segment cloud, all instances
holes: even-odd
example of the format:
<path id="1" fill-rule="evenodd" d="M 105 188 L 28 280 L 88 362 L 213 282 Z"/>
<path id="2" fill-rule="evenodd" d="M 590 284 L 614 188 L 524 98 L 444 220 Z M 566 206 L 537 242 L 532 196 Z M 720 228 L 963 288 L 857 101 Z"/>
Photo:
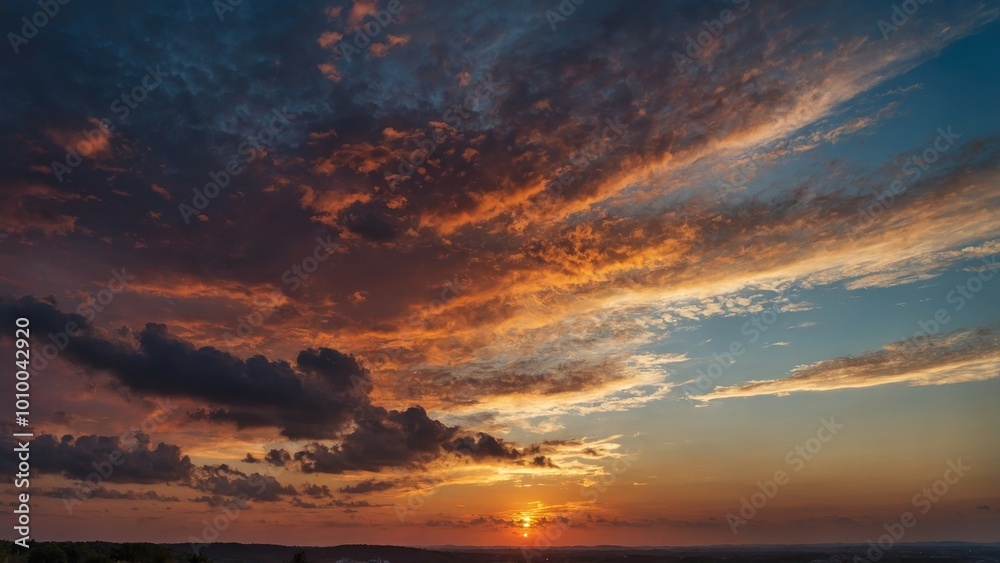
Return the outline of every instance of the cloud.
<path id="1" fill-rule="evenodd" d="M 708 394 L 695 397 L 705 401 L 717 399 L 766 395 L 784 395 L 795 392 L 810 391 L 824 391 L 869 387 L 894 383 L 907 383 L 911 385 L 942 385 L 987 380 L 1000 376 L 1000 337 L 991 328 L 957 330 L 949 333 L 907 340 L 890 344 L 879 350 L 859 355 L 826 360 L 797 368 L 785 379 L 751 381 L 743 385 L 717 388 Z"/>
<path id="2" fill-rule="evenodd" d="M 376 407 L 362 414 L 355 422 L 357 427 L 344 437 L 339 445 L 329 446 L 314 442 L 304 449 L 293 454 L 293 459 L 300 464 L 302 471 L 309 473 L 342 473 L 350 471 L 377 471 L 383 468 L 419 465 L 436 459 L 442 455 L 444 445 L 459 431 L 428 417 L 422 408 L 412 407 L 403 412 L 391 411 Z"/>
<path id="3" fill-rule="evenodd" d="M 337 444 L 331 445 L 314 442 L 294 454 L 293 458 L 302 472 L 337 474 L 360 471 L 375 472 L 390 468 L 412 468 L 421 467 L 438 460 L 469 460 L 480 463 L 508 463 L 522 465 L 530 464 L 539 467 L 555 467 L 551 460 L 539 454 L 540 446 L 531 446 L 521 449 L 485 433 L 479 433 L 475 436 L 460 436 L 461 429 L 456 426 L 448 426 L 427 416 L 421 407 L 412 407 L 403 411 L 389 411 L 376 407 L 356 421 L 356 427 Z M 363 481 L 355 487 L 366 489 L 376 486 Z M 347 487 L 343 492 L 356 492 Z"/>
<path id="4" fill-rule="evenodd" d="M 32 466 L 42 473 L 60 474 L 71 479 L 86 480 L 96 472 L 105 482 L 149 484 L 165 482 L 186 482 L 192 475 L 195 468 L 188 456 L 182 455 L 179 446 L 160 443 L 154 447 L 141 441 L 124 445 L 118 436 L 85 435 L 74 438 L 68 434 L 60 438 L 50 435 L 40 435 L 31 442 Z"/>
<path id="5" fill-rule="evenodd" d="M 246 488 L 255 468 L 337 474 L 442 465 L 497 480 L 494 463 L 513 475 L 559 467 L 568 476 L 587 471 L 573 464 L 613 455 L 611 447 L 592 443 L 527 446 L 497 437 L 514 428 L 549 436 L 578 424 L 572 416 L 636 409 L 670 398 L 672 375 L 682 359 L 648 354 L 684 340 L 684 331 L 709 319 L 757 313 L 775 303 L 787 314 L 816 307 L 793 297 L 772 297 L 788 287 L 859 292 L 923 281 L 997 251 L 997 139 L 967 136 L 865 231 L 852 232 L 861 211 L 900 173 L 902 161 L 927 145 L 915 135 L 851 163 L 851 151 L 912 107 L 883 99 L 877 91 L 996 19 L 996 8 L 975 1 L 927 7 L 888 41 L 875 41 L 882 5 L 755 4 L 691 66 L 673 73 L 672 54 L 719 9 L 711 4 L 588 5 L 553 34 L 535 4 L 517 1 L 497 12 L 476 5 L 414 3 L 352 64 L 332 49 L 381 7 L 372 1 L 325 9 L 304 3 L 274 9 L 242 3 L 239 24 L 224 33 L 177 33 L 177 29 L 216 29 L 214 10 L 177 11 L 154 3 L 138 11 L 92 9 L 60 25 L 66 38 L 11 62 L 3 89 L 9 116 L 0 140 L 10 157 L 0 167 L 0 220 L 10 234 L 2 250 L 26 268 L 4 277 L 5 291 L 60 296 L 83 292 L 112 256 L 142 275 L 94 324 L 58 311 L 55 298 L 0 300 L 0 322 L 27 315 L 43 336 L 73 321 L 86 328 L 61 353 L 74 373 L 53 369 L 52 382 L 80 371 L 127 394 L 176 396 L 193 405 L 190 441 L 225 440 L 223 430 L 241 429 L 236 458 L 247 451 L 248 474 L 199 470 L 205 500 Z M 854 358 L 819 362 L 742 393 L 902 381 L 919 385 L 987 374 L 971 352 L 944 366 L 924 351 L 917 363 L 877 350 Z M 86 116 L 105 117 L 110 103 L 137 81 L 154 55 L 172 74 L 115 129 L 100 135 L 100 159 L 86 159 L 63 184 L 47 171 L 65 152 L 54 140 L 74 140 Z M 293 121 L 190 226 L 176 212 L 238 149 L 273 107 L 287 107 Z M 316 237 L 334 233 L 343 245 L 298 291 L 287 291 L 283 275 L 310 255 Z M 251 335 L 226 352 L 222 338 L 259 308 L 271 314 Z M 723 192 L 715 188 L 737 166 L 754 161 L 763 193 L 747 178 Z M 115 39 L 138 32 L 157 48 L 145 54 Z M 83 67 L 89 76 L 68 93 L 61 80 Z M 848 161 L 818 162 L 832 145 Z M 441 281 L 457 278 L 469 281 L 446 295 Z M 416 155 L 424 161 L 401 174 L 402 159 Z M 897 151 L 882 167 L 867 157 Z M 268 446 L 244 446 L 246 434 Z M 434 130 L 447 134 L 431 150 Z M 132 326 L 113 336 L 102 329 Z"/>
<path id="6" fill-rule="evenodd" d="M 0 320 L 31 316 L 34 327 L 42 333 L 63 331 L 68 323 L 77 323 L 79 333 L 66 341 L 62 356 L 80 365 L 106 371 L 131 390 L 151 394 L 187 397 L 225 406 L 194 410 L 191 419 L 222 423 L 234 423 L 239 427 L 277 427 L 289 438 L 340 437 L 339 444 L 329 446 L 316 442 L 293 454 L 281 449 L 271 449 L 261 460 L 249 453 L 243 461 L 284 467 L 295 461 L 304 473 L 341 473 L 349 471 L 377 471 L 383 468 L 420 466 L 452 452 L 464 453 L 476 460 L 495 459 L 516 462 L 526 455 L 492 436 L 480 434 L 478 440 L 467 439 L 460 448 L 455 441 L 462 429 L 431 419 L 419 405 L 399 412 L 372 405 L 368 395 L 372 388 L 368 373 L 354 357 L 329 348 L 307 349 L 298 353 L 295 366 L 256 355 L 245 361 L 211 347 L 198 348 L 169 334 L 165 326 L 150 323 L 130 342 L 104 339 L 79 315 L 63 314 L 50 304 L 30 298 L 0 300 Z M 198 489 L 216 495 L 233 495 L 248 487 L 248 477 L 224 465 L 213 469 L 203 468 Z M 179 449 L 161 444 L 158 453 L 179 455 Z M 81 437 L 80 446 L 90 447 L 94 437 Z M 104 450 L 114 449 L 117 443 L 99 442 Z M 280 494 L 283 489 L 270 487 L 268 495 Z M 63 439 L 63 448 L 70 448 L 69 437 Z M 551 463 L 535 459 L 536 466 Z"/>
<path id="7" fill-rule="evenodd" d="M 124 492 L 99 486 L 93 489 L 87 489 L 86 498 L 95 498 L 113 500 L 145 501 L 164 502 L 180 502 L 179 498 L 174 496 L 162 495 L 153 490 L 141 491 L 128 490 Z M 55 498 L 72 498 L 77 497 L 80 493 L 79 489 L 69 488 L 57 488 L 53 489 L 47 489 L 39 492 L 40 495 Z"/>
<path id="8" fill-rule="evenodd" d="M 392 481 L 377 481 L 373 479 L 367 479 L 359 482 L 353 485 L 348 485 L 338 489 L 340 493 L 357 494 L 363 494 L 388 490 L 394 487 L 396 483 Z"/>
<path id="9" fill-rule="evenodd" d="M 150 323 L 135 335 L 132 342 L 106 339 L 97 334 L 83 318 L 74 314 L 63 314 L 50 304 L 29 297 L 18 300 L 6 299 L 0 301 L 0 319 L 30 317 L 43 333 L 62 333 L 69 322 L 75 324 L 82 333 L 69 338 L 61 356 L 79 365 L 108 372 L 119 382 L 135 392 L 155 395 L 188 397 L 221 406 L 194 411 L 193 419 L 235 423 L 239 427 L 279 427 L 289 438 L 313 438 L 334 436 L 352 417 L 357 410 L 368 404 L 368 397 L 361 389 L 370 384 L 368 374 L 353 357 L 327 348 L 302 350 L 296 364 L 300 371 L 285 361 L 270 361 L 262 355 L 243 360 L 212 347 L 197 348 L 188 342 L 172 336 L 165 325 Z"/>
<path id="10" fill-rule="evenodd" d="M 12 181 L 0 196 L 0 216 L 6 232 L 19 234 L 40 233 L 46 236 L 66 236 L 76 231 L 79 218 L 78 211 L 62 211 L 55 208 L 60 204 L 80 204 L 84 200 L 83 196 L 55 189 L 42 183 L 29 183 Z"/>
<path id="11" fill-rule="evenodd" d="M 208 494 L 209 498 L 222 497 L 234 498 L 241 497 L 264 502 L 276 502 L 298 494 L 295 488 L 290 485 L 282 485 L 272 476 L 255 473 L 248 474 L 232 468 L 226 464 L 215 466 L 202 466 L 192 473 L 192 479 L 190 486 L 194 489 Z"/>
<path id="12" fill-rule="evenodd" d="M 271 449 L 265 457 L 263 461 L 275 466 L 285 466 L 290 462 L 291 458 L 290 454 L 285 449 Z"/>
<path id="13" fill-rule="evenodd" d="M 897 100 L 872 101 L 868 94 L 996 18 L 991 8 L 965 2 L 937 18 L 914 19 L 889 42 L 872 42 L 853 22 L 878 20 L 880 8 L 860 4 L 835 14 L 829 7 L 756 5 L 692 67 L 664 75 L 692 29 L 719 13 L 710 6 L 654 6 L 639 12 L 623 6 L 590 7 L 571 32 L 552 34 L 531 4 L 514 4 L 504 13 L 418 3 L 407 5 L 359 68 L 338 58 L 332 47 L 352 33 L 348 21 L 366 22 L 377 5 L 327 12 L 303 4 L 275 14 L 261 7 L 240 8 L 247 24 L 226 37 L 244 46 L 208 59 L 191 54 L 218 50 L 218 37 L 164 33 L 180 16 L 158 6 L 130 16 L 98 11 L 76 22 L 74 40 L 39 55 L 52 64 L 88 65 L 95 80 L 69 97 L 55 96 L 42 112 L 19 81 L 7 81 L 14 127 L 49 122 L 56 131 L 79 131 L 79 115 L 104 116 L 123 80 L 143 76 L 142 66 L 92 30 L 132 33 L 138 27 L 157 40 L 171 74 L 107 141 L 125 171 L 112 173 L 85 164 L 73 172 L 74 183 L 48 189 L 33 215 L 30 197 L 18 228 L 68 237 L 67 251 L 87 257 L 98 239 L 144 272 L 140 309 L 161 311 L 170 333 L 140 327 L 143 344 L 118 356 L 155 369 L 152 352 L 178 349 L 178 360 L 212 355 L 256 295 L 280 291 L 289 256 L 306 257 L 319 228 L 338 230 L 345 245 L 300 292 L 286 294 L 280 308 L 238 348 L 251 356 L 217 355 L 242 381 L 191 371 L 205 382 L 223 382 L 246 395 L 230 400 L 184 377 L 177 385 L 206 406 L 194 416 L 247 428 L 279 426 L 287 437 L 331 440 L 364 404 L 315 387 L 296 365 L 270 361 L 309 346 L 334 346 L 370 366 L 388 350 L 400 353 L 375 373 L 383 406 L 401 411 L 416 403 L 431 411 L 495 412 L 512 424 L 543 413 L 554 402 L 561 413 L 634 408 L 666 397 L 668 369 L 639 370 L 632 357 L 688 320 L 731 314 L 759 305 L 727 307 L 724 298 L 796 281 L 816 285 L 849 281 L 854 288 L 887 286 L 934 275 L 949 263 L 945 252 L 994 232 L 993 199 L 970 188 L 971 179 L 988 186 L 991 178 L 958 175 L 912 187 L 871 235 L 852 242 L 837 234 L 870 198 L 862 189 L 899 173 L 898 165 L 870 176 L 854 170 L 798 186 L 783 179 L 775 201 L 707 197 L 729 164 L 755 156 L 778 164 L 789 140 L 842 146 L 890 119 Z M 274 106 L 297 116 L 196 223 L 179 235 L 176 206 L 230 158 Z M 7 135 L 15 162 L 44 167 L 60 156 L 46 139 L 32 143 Z M 48 278 L 83 279 L 76 262 L 42 251 L 35 257 Z M 978 140 L 980 155 L 966 151 L 954 160 L 979 175 L 994 165 L 990 140 Z M 448 134 L 412 173 L 399 175 L 400 158 L 423 149 L 435 129 Z M 458 274 L 474 281 L 460 296 L 435 307 L 439 281 Z M 666 38 L 647 50 L 628 48 L 604 30 L 611 21 L 623 36 Z M 169 386 L 156 373 L 156 389 L 139 375 L 117 367 L 108 371 L 145 393 Z M 35 77 L 38 90 L 60 92 L 58 81 L 17 60 L 11 70 Z M 44 177 L 18 166 L 2 169 L 3 178 L 40 186 Z M 133 196 L 127 206 L 163 214 L 157 222 L 124 211 L 113 190 Z M 262 405 L 263 388 L 249 389 L 255 369 L 275 392 L 276 405 Z M 581 154 L 610 125 L 621 130 L 595 154 Z M 460 45 L 451 40 L 456 23 L 478 42 Z M 567 169 L 573 179 L 557 193 L 546 189 Z M 318 421 L 302 420 L 303 407 L 323 413 Z M 168 107 L 171 135 L 158 133 Z M 210 25 L 215 14 L 183 16 Z M 307 38 L 304 44 L 273 40 L 286 35 Z M 960 215 L 970 228 L 946 230 Z M 905 262 L 926 251 L 933 260 Z M 901 241 L 930 240 L 919 248 Z M 432 312 L 411 324 L 414 312 Z M 942 160 L 943 174 L 957 166 Z"/>
<path id="14" fill-rule="evenodd" d="M 327 485 L 306 484 L 301 488 L 302 494 L 315 498 L 320 498 L 331 497 L 332 493 Z"/>
<path id="15" fill-rule="evenodd" d="M 461 456 L 467 456 L 475 460 L 488 460 L 513 461 L 518 464 L 550 468 L 556 467 L 552 460 L 543 455 L 539 455 L 543 447 L 539 445 L 532 445 L 520 450 L 502 440 L 481 432 L 476 438 L 469 436 L 457 440 L 452 444 L 450 449 Z M 546 443 L 545 445 L 552 445 L 552 443 Z"/>

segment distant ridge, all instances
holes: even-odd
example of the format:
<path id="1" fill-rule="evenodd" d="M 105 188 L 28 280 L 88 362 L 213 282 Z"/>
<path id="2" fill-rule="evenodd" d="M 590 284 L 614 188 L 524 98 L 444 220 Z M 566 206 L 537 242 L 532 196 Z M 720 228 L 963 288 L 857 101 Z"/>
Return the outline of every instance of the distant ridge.
<path id="1" fill-rule="evenodd" d="M 299 550 L 304 551 L 309 563 L 334 563 L 342 558 L 365 562 L 379 558 L 394 563 L 523 563 L 525 559 L 521 547 L 438 546 L 423 548 L 379 545 L 353 544 L 325 547 L 288 546 L 269 544 L 214 543 L 206 546 L 200 551 L 217 563 L 286 563 Z M 543 549 L 532 558 L 533 562 L 569 562 L 592 563 L 626 560 L 630 563 L 740 561 L 762 562 L 780 560 L 786 562 L 809 562 L 834 556 L 864 555 L 867 544 L 829 544 L 769 545 L 727 545 L 672 547 L 653 546 L 637 547 L 611 546 L 573 546 Z M 983 543 L 945 541 L 897 544 L 893 547 L 891 560 L 916 562 L 932 558 L 939 561 L 968 562 L 1000 562 L 1000 542 Z M 158 544 L 180 554 L 191 555 L 190 544 Z"/>

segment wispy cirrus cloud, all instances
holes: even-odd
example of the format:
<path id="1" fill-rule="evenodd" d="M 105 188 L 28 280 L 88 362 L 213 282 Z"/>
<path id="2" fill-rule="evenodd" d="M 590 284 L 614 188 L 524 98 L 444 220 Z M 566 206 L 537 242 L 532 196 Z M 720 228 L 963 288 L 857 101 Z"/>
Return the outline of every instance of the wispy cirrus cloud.
<path id="1" fill-rule="evenodd" d="M 881 349 L 860 355 L 826 360 L 794 369 L 787 378 L 762 381 L 751 381 L 742 385 L 718 388 L 707 394 L 695 398 L 706 401 L 729 398 L 787 394 L 806 391 L 827 391 L 901 383 L 912 385 L 942 385 L 985 380 L 1000 377 L 1000 336 L 990 328 L 960 330 L 945 334 L 930 336 L 920 340 L 909 340 L 890 344 Z"/>

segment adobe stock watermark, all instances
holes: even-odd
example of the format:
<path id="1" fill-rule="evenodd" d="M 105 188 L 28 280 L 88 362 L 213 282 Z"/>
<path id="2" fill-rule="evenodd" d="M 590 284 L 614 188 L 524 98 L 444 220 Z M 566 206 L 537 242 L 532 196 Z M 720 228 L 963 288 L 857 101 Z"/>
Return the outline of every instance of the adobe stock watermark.
<path id="1" fill-rule="evenodd" d="M 59 14 L 61 7 L 67 5 L 72 0 L 38 0 L 37 5 L 42 9 L 29 16 L 21 17 L 22 26 L 20 30 L 20 34 L 13 32 L 8 32 L 7 37 L 15 54 L 19 54 L 21 46 L 28 44 L 30 40 L 35 38 L 41 29 L 45 27 L 55 16 Z"/>
<path id="2" fill-rule="evenodd" d="M 738 534 L 738 528 L 749 523 L 779 492 L 779 488 L 788 484 L 791 480 L 792 475 L 802 470 L 822 449 L 823 445 L 831 441 L 844 426 L 835 422 L 834 417 L 820 419 L 821 424 L 814 436 L 787 452 L 785 459 L 786 464 L 791 468 L 791 474 L 783 468 L 775 471 L 771 480 L 756 483 L 758 490 L 749 495 L 749 499 L 741 496 L 738 514 L 729 513 L 725 516 L 733 534 Z"/>
<path id="3" fill-rule="evenodd" d="M 201 549 L 217 540 L 223 531 L 227 530 L 233 523 L 237 521 L 243 512 L 249 508 L 251 499 L 260 498 L 267 489 L 270 475 L 262 475 L 255 473 L 247 477 L 247 485 L 253 488 L 253 495 L 243 492 L 236 494 L 232 500 L 220 506 L 218 513 L 210 520 L 205 519 L 201 522 L 203 526 L 201 536 L 189 536 L 189 544 L 194 554 L 199 557 Z M 270 481 L 275 482 L 272 476 Z"/>
<path id="4" fill-rule="evenodd" d="M 212 0 L 212 6 L 221 22 L 224 22 L 224 18 L 226 14 L 234 11 L 242 4 L 243 0 Z"/>
<path id="5" fill-rule="evenodd" d="M 928 169 L 940 159 L 941 155 L 949 151 L 961 136 L 952 132 L 951 125 L 946 128 L 941 127 L 936 130 L 938 134 L 934 141 L 918 155 L 909 157 L 901 168 L 901 172 L 907 177 L 910 185 L 916 183 Z M 907 191 L 909 187 L 903 178 L 897 178 L 887 188 L 883 190 L 859 212 L 859 219 L 855 227 L 850 230 L 851 236 L 857 236 L 862 231 L 871 226 L 877 218 L 883 215 L 892 204 L 897 196 L 901 195 Z"/>
<path id="6" fill-rule="evenodd" d="M 992 280 L 1000 270 L 996 254 L 989 257 L 980 259 L 984 265 L 979 271 L 969 277 L 962 283 L 958 284 L 945 295 L 946 302 L 952 305 L 953 313 L 963 310 L 976 296 L 984 287 L 985 282 Z M 943 307 L 936 310 L 931 318 L 918 320 L 917 325 L 920 329 L 904 342 L 904 347 L 914 347 L 931 345 L 931 337 L 943 332 L 945 326 L 951 322 L 952 318 L 948 311 Z"/>
<path id="7" fill-rule="evenodd" d="M 353 27 L 354 34 L 349 38 L 341 40 L 336 46 L 335 53 L 346 62 L 350 63 L 352 55 L 358 55 L 371 46 L 374 42 L 402 11 L 403 8 L 399 0 L 390 0 L 385 8 L 377 11 L 362 25 Z"/>
<path id="8" fill-rule="evenodd" d="M 748 339 L 746 343 L 741 339 L 734 339 L 723 353 L 713 352 L 711 362 L 706 369 L 699 368 L 696 372 L 697 378 L 695 384 L 685 383 L 684 388 L 686 395 L 690 397 L 702 394 L 713 388 L 715 384 L 747 351 L 747 344 L 754 344 L 778 321 L 783 311 L 789 306 L 782 304 L 783 300 L 797 296 L 798 289 L 790 286 L 779 293 L 772 307 L 754 315 L 740 327 L 740 333 Z"/>
<path id="9" fill-rule="evenodd" d="M 600 475 L 597 483 L 580 488 L 580 496 L 595 503 L 634 465 L 636 454 L 632 453 L 626 453 L 612 462 L 611 466 Z M 535 559 L 544 555 L 544 550 L 552 547 L 554 542 L 559 540 L 572 526 L 572 520 L 566 516 L 553 519 L 557 526 L 541 529 L 536 538 L 533 546 L 521 546 L 521 554 L 525 563 L 529 563 Z"/>
<path id="10" fill-rule="evenodd" d="M 126 290 L 130 281 L 135 279 L 134 275 L 129 274 L 123 266 L 120 271 L 116 269 L 111 271 L 112 276 L 104 288 L 100 290 L 94 295 L 88 295 L 87 299 L 76 308 L 75 312 L 89 321 L 93 321 L 98 313 L 102 312 L 114 299 L 116 295 Z M 68 321 L 61 332 L 47 334 L 47 336 L 51 342 L 40 347 L 39 353 L 32 358 L 32 368 L 36 373 L 45 370 L 50 361 L 56 358 L 69 344 L 70 340 L 78 334 L 83 328 L 74 321 Z"/>
<path id="11" fill-rule="evenodd" d="M 919 509 L 920 514 L 926 514 L 948 493 L 952 486 L 957 484 L 972 467 L 963 465 L 960 458 L 956 461 L 948 460 L 947 468 L 941 478 L 918 491 L 911 499 L 912 506 Z M 865 553 L 866 557 L 854 556 L 853 562 L 857 563 L 874 562 L 880 561 L 895 544 L 903 539 L 909 529 L 913 528 L 917 523 L 917 517 L 913 512 L 903 511 L 897 520 L 884 524 L 883 528 L 886 532 L 877 539 L 867 541 L 868 548 Z"/>
<path id="12" fill-rule="evenodd" d="M 407 496 L 405 504 L 394 503 L 395 512 L 400 522 L 404 523 L 407 518 L 417 512 L 426 504 L 426 500 L 437 493 L 437 487 L 445 483 L 445 479 L 433 476 L 422 483 L 430 486 L 426 488 L 417 488 Z M 472 455 L 481 448 L 481 442 L 472 436 L 467 436 L 456 439 L 452 444 L 451 452 L 457 455 Z M 351 378 L 355 391 L 361 393 L 371 393 L 371 380 L 363 380 L 353 373 Z M 401 468 L 394 468 L 395 471 Z M 367 384 L 367 388 L 362 387 Z"/>
<path id="13" fill-rule="evenodd" d="M 281 280 L 288 287 L 287 292 L 294 292 L 301 288 L 305 281 L 314 274 L 325 261 L 337 251 L 341 244 L 332 242 L 333 235 L 328 235 L 324 238 L 320 237 L 315 238 L 317 243 L 310 254 L 292 264 L 281 276 Z M 228 331 L 224 333 L 223 338 L 227 347 L 233 349 L 239 346 L 241 341 L 249 337 L 269 319 L 277 309 L 276 305 L 275 306 L 254 307 L 246 316 L 237 317 L 235 336 Z M 284 300 L 286 294 L 280 290 L 275 290 L 270 296 L 270 303 L 278 303 Z"/>
<path id="14" fill-rule="evenodd" d="M 639 328 L 643 326 L 643 320 L 636 318 L 624 318 L 609 308 L 600 308 L 595 311 L 591 310 L 580 316 L 589 328 L 584 329 L 590 337 L 599 338 L 612 338 L 621 333 L 622 327 L 630 325 Z M 652 266 L 647 265 L 640 268 L 635 268 L 613 278 L 615 286 L 621 289 L 642 289 L 648 286 L 654 271 Z"/>
<path id="15" fill-rule="evenodd" d="M 569 517 L 563 516 L 551 519 L 556 525 L 542 528 L 535 528 L 536 539 L 533 547 L 521 546 L 521 554 L 525 562 L 529 563 L 536 558 L 544 555 L 544 550 L 551 548 L 554 542 L 559 540 L 572 526 L 573 522 Z"/>
<path id="16" fill-rule="evenodd" d="M 496 94 L 505 87 L 492 81 L 491 77 L 479 78 L 475 89 L 460 103 L 455 104 L 445 111 L 442 117 L 445 124 L 458 131 L 464 123 L 478 113 L 488 110 L 493 104 Z M 398 176 L 390 178 L 389 189 L 395 191 L 399 182 L 408 179 L 449 139 L 450 135 L 444 128 L 436 127 L 416 143 L 418 148 L 402 156 L 396 172 Z"/>
<path id="17" fill-rule="evenodd" d="M 417 488 L 408 495 L 404 504 L 397 503 L 393 505 L 397 517 L 401 524 L 405 522 L 407 518 L 419 511 L 426 503 L 427 499 L 438 493 L 437 486 L 445 483 L 445 480 L 439 477 L 430 477 L 428 481 L 424 483 L 429 486 L 426 488 Z M 479 446 L 473 440 L 473 447 Z"/>
<path id="18" fill-rule="evenodd" d="M 248 165 L 252 162 L 276 140 L 278 134 L 286 129 L 290 124 L 290 119 L 296 116 L 275 108 L 270 113 L 266 124 L 257 133 L 247 136 L 237 147 L 237 154 L 231 158 L 223 169 L 209 173 L 210 181 L 204 185 L 202 189 L 194 188 L 191 203 L 183 202 L 179 204 L 178 209 L 185 224 L 190 224 L 192 217 L 201 215 L 204 209 L 229 186 L 230 182 L 245 171 Z"/>
<path id="19" fill-rule="evenodd" d="M 158 411 L 144 419 L 140 424 L 133 426 L 119 435 L 119 446 L 109 453 L 107 459 L 92 464 L 95 471 L 82 480 L 76 483 L 74 492 L 64 494 L 62 498 L 68 514 L 72 515 L 74 507 L 81 504 L 92 496 L 113 474 L 116 468 L 125 463 L 128 455 L 135 452 L 141 444 L 149 442 L 149 437 L 161 423 L 174 413 L 180 406 L 172 403 L 169 397 L 162 400 L 155 401 L 158 407 Z"/>
<path id="20" fill-rule="evenodd" d="M 934 0 L 905 0 L 899 5 L 893 3 L 889 20 L 879 19 L 877 23 L 878 28 L 884 39 L 888 39 L 889 35 L 897 31 L 906 24 L 909 20 L 920 8 L 924 4 L 932 3 Z"/>
<path id="21" fill-rule="evenodd" d="M 449 303 L 458 297 L 471 286 L 472 281 L 468 278 L 460 280 L 457 274 L 450 280 L 444 280 L 439 284 L 440 290 L 438 297 L 430 301 L 430 310 L 424 309 L 413 312 L 407 319 L 407 326 L 414 327 L 425 322 L 428 317 L 436 314 Z M 402 348 L 395 348 L 390 350 L 384 350 L 376 354 L 372 360 L 373 367 L 379 367 L 398 360 L 402 354 Z M 358 380 L 355 390 L 360 393 L 371 392 L 371 382 Z"/>
<path id="22" fill-rule="evenodd" d="M 684 54 L 675 51 L 672 56 L 677 71 L 683 71 L 685 66 L 691 64 L 704 53 L 709 46 L 719 40 L 726 26 L 734 23 L 739 15 L 746 12 L 750 6 L 750 0 L 730 0 L 732 4 L 739 6 L 737 11 L 726 9 L 721 10 L 715 19 L 701 22 L 704 29 L 700 30 L 692 38 L 689 34 L 686 38 Z"/>
<path id="23" fill-rule="evenodd" d="M 94 129 L 83 130 L 79 133 L 85 138 L 72 145 L 65 146 L 66 154 L 62 162 L 53 161 L 50 167 L 59 182 L 63 182 L 66 175 L 70 174 L 83 163 L 83 159 L 101 150 L 101 146 L 109 142 L 109 137 L 115 130 L 117 126 L 110 118 L 105 117 L 101 119 L 90 119 L 91 123 L 95 125 Z M 156 89 L 163 81 L 163 77 L 171 75 L 160 69 L 160 65 L 145 66 L 146 74 L 140 79 L 140 83 L 126 92 L 122 92 L 118 98 L 111 102 L 109 109 L 117 118 L 119 122 L 123 122 L 138 105 L 148 97 L 150 92 Z"/>
<path id="24" fill-rule="evenodd" d="M 594 136 L 585 146 L 570 156 L 569 162 L 561 166 L 557 175 L 546 184 L 544 194 L 550 202 L 563 193 L 564 188 L 572 184 L 576 179 L 576 174 L 581 174 L 595 162 L 610 151 L 613 144 L 623 138 L 628 125 L 622 122 L 620 116 L 613 119 L 609 118 L 604 120 L 605 126 L 598 136 Z"/>
<path id="25" fill-rule="evenodd" d="M 555 31 L 557 23 L 565 22 L 568 17 L 575 13 L 577 7 L 583 4 L 586 0 L 563 0 L 553 9 L 545 10 L 544 15 L 552 30 Z"/>
<path id="26" fill-rule="evenodd" d="M 725 200 L 731 195 L 739 192 L 752 180 L 756 178 L 757 174 L 761 167 L 756 158 L 751 157 L 740 164 L 725 178 L 719 181 L 718 186 L 718 194 L 721 200 Z"/>

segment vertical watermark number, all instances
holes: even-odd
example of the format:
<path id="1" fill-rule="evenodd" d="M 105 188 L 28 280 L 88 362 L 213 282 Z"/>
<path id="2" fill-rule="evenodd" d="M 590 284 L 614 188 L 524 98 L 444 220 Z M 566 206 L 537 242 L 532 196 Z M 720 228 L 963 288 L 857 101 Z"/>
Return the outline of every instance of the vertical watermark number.
<path id="1" fill-rule="evenodd" d="M 30 498 L 28 490 L 30 486 L 30 454 L 29 445 L 34 433 L 29 431 L 30 405 L 30 374 L 29 370 L 30 354 L 30 320 L 19 317 L 16 321 L 15 336 L 15 364 L 17 368 L 15 379 L 15 430 L 24 429 L 24 431 L 14 431 L 13 436 L 17 445 L 14 449 L 14 453 L 17 457 L 17 470 L 14 481 L 15 487 L 24 491 L 18 493 L 15 511 L 16 523 L 14 530 L 18 536 L 14 543 L 24 548 L 29 548 L 30 534 Z"/>

